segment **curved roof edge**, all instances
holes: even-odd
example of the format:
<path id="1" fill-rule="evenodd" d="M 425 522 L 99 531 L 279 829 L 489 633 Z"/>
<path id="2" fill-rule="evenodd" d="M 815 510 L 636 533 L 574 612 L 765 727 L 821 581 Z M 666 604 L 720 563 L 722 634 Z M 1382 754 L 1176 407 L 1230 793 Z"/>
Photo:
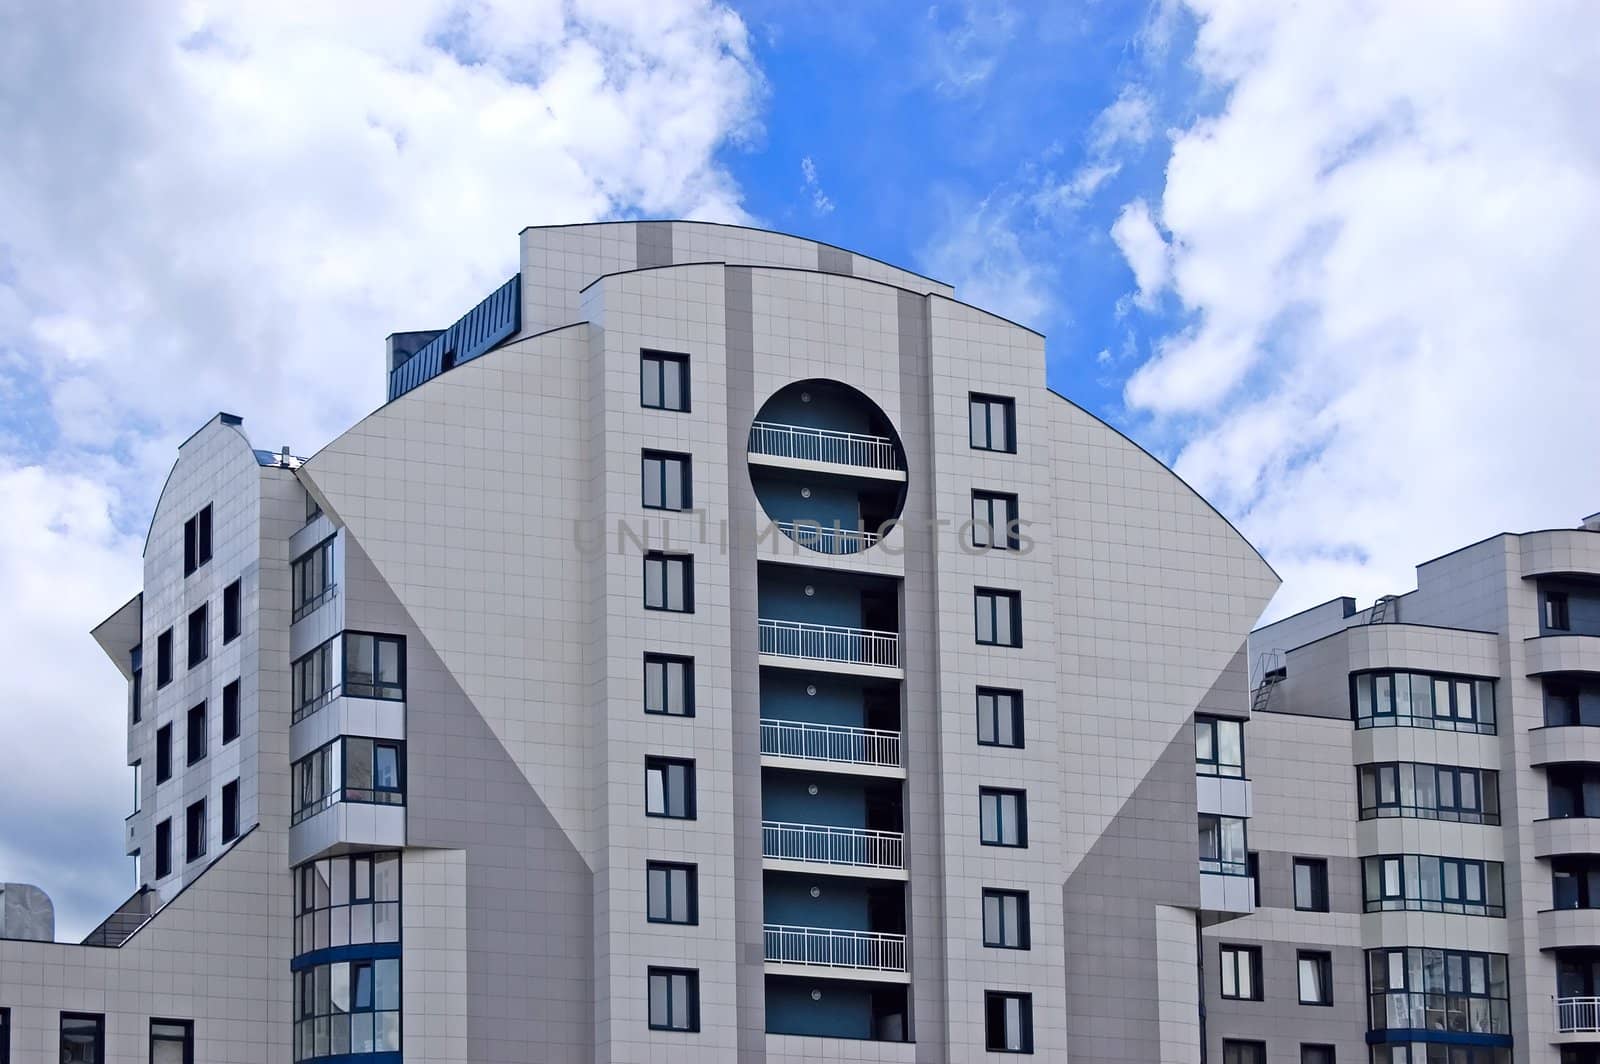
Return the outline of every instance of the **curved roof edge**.
<path id="1" fill-rule="evenodd" d="M 178 445 L 179 458 L 175 459 L 167 474 L 152 510 L 143 545 L 141 549 L 141 558 L 148 550 L 149 542 L 156 516 L 159 512 L 167 489 L 170 485 L 178 463 L 182 459 L 182 450 L 207 428 L 216 423 L 233 428 L 259 465 L 259 459 L 242 427 L 243 420 L 240 416 L 225 412 L 219 412 L 205 422 Z"/>

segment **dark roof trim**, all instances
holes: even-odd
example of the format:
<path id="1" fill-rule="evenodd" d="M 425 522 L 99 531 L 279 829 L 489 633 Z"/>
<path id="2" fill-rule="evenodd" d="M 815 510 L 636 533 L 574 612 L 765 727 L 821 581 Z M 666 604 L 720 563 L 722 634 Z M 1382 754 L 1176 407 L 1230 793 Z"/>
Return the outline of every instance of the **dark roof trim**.
<path id="1" fill-rule="evenodd" d="M 1497 637 L 1501 634 L 1494 631 L 1463 628 L 1441 625 L 1431 625 L 1400 621 L 1375 624 L 1362 623 L 1348 625 L 1303 644 L 1282 650 L 1285 656 L 1328 639 L 1348 634 L 1354 631 L 1369 628 L 1402 627 L 1406 628 L 1435 630 Z"/>
<path id="2" fill-rule="evenodd" d="M 1336 597 L 1308 607 L 1252 630 L 1251 636 L 1275 625 L 1304 615 L 1323 608 L 1335 602 L 1345 603 L 1342 618 L 1349 618 L 1357 612 L 1354 598 L 1350 596 L 1336 596 Z"/>

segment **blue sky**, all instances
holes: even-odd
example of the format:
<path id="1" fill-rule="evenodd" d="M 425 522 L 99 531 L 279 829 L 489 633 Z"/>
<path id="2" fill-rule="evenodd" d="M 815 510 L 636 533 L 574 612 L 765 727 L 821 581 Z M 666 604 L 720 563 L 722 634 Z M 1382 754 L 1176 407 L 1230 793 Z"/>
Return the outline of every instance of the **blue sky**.
<path id="1" fill-rule="evenodd" d="M 179 442 L 220 409 L 240 414 L 258 447 L 312 453 L 382 401 L 382 337 L 451 322 L 513 271 L 521 227 L 615 217 L 691 217 L 765 225 L 833 242 L 955 283 L 959 296 L 1047 333 L 1050 385 L 1150 448 L 1231 519 L 1285 579 L 1274 615 L 1345 593 L 1364 599 L 1410 587 L 1416 562 L 1502 530 L 1570 526 L 1600 506 L 1592 427 L 1600 396 L 1600 323 L 1590 311 L 1600 274 L 1599 6 L 1583 3 L 1196 0 L 722 5 L 712 0 L 368 0 L 318 5 L 0 0 L 0 443 L 0 642 L 23 667 L 0 670 L 0 879 L 40 883 L 56 898 L 64 934 L 83 933 L 130 889 L 119 829 L 128 807 L 123 684 L 86 633 L 141 586 L 143 528 Z"/>

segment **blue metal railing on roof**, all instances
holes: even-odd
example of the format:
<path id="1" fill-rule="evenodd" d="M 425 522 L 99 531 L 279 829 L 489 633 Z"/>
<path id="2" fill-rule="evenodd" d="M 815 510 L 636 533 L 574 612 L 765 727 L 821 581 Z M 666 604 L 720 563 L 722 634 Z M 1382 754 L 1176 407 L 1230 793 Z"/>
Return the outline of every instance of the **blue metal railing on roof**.
<path id="1" fill-rule="evenodd" d="M 392 401 L 450 368 L 482 355 L 520 330 L 520 273 L 513 276 L 460 319 L 389 374 L 388 399 Z"/>

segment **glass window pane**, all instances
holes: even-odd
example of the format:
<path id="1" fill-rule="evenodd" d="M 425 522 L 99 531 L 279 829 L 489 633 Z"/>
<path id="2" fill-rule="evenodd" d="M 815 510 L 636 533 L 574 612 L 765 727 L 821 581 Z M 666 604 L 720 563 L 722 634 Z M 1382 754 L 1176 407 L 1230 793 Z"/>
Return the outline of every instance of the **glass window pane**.
<path id="1" fill-rule="evenodd" d="M 663 770 L 655 767 L 647 768 L 647 812 L 661 814 L 666 812 L 665 805 L 665 774 Z"/>
<path id="2" fill-rule="evenodd" d="M 377 960 L 374 965 L 376 990 L 375 995 L 375 1008 L 379 1010 L 398 1010 L 400 1006 L 400 962 L 397 958 Z"/>
<path id="3" fill-rule="evenodd" d="M 661 361 L 661 389 L 662 403 L 668 410 L 684 410 L 683 393 L 682 368 L 678 359 L 667 358 Z"/>
<path id="4" fill-rule="evenodd" d="M 649 978 L 649 1021 L 652 1026 L 662 1027 L 668 1025 L 669 1016 L 668 1007 L 668 977 L 662 974 L 651 974 Z"/>
<path id="5" fill-rule="evenodd" d="M 667 903 L 667 872 L 662 869 L 652 868 L 647 871 L 647 909 L 649 918 L 655 920 L 665 920 L 670 918 Z"/>

